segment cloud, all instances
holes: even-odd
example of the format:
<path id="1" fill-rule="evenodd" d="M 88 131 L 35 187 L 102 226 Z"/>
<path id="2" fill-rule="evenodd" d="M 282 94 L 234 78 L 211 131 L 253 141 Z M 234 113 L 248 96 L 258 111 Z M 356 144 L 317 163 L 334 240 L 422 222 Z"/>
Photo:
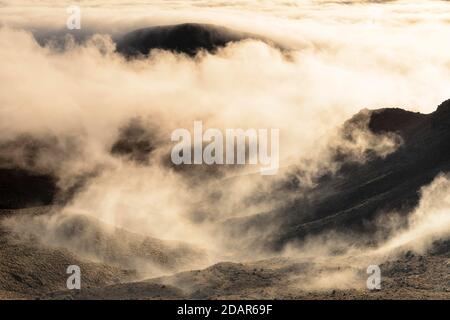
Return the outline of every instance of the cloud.
<path id="1" fill-rule="evenodd" d="M 355 2 L 351 6 L 332 2 L 226 2 L 209 2 L 166 1 L 129 5 L 122 2 L 81 1 L 83 42 L 65 35 L 66 4 L 49 2 L 4 1 L 0 11 L 0 84 L 0 140 L 4 144 L 25 136 L 40 140 L 56 139 L 51 152 L 42 154 L 36 170 L 50 172 L 57 176 L 62 189 L 72 186 L 78 176 L 93 176 L 62 211 L 80 210 L 110 224 L 163 239 L 187 240 L 204 246 L 218 254 L 228 241 L 217 234 L 217 226 L 232 217 L 249 215 L 278 207 L 289 196 L 252 201 L 262 191 L 271 190 L 273 183 L 283 179 L 283 173 L 269 181 L 251 174 L 258 168 L 225 169 L 221 174 L 181 174 L 166 163 L 171 148 L 170 133 L 177 128 L 192 128 L 194 120 L 200 120 L 209 128 L 280 128 L 280 165 L 285 168 L 309 162 L 307 171 L 322 170 L 332 165 L 328 152 L 330 146 L 341 146 L 358 158 L 366 148 L 383 145 L 378 151 L 382 155 L 398 146 L 389 139 L 373 140 L 366 131 L 358 135 L 353 145 L 345 144 L 337 134 L 338 126 L 362 108 L 402 107 L 428 113 L 449 96 L 450 69 L 449 46 L 445 40 L 450 34 L 450 17 L 442 2 L 430 1 L 419 10 L 417 1 L 379 3 Z M 213 54 L 201 52 L 194 58 L 155 49 L 147 58 L 128 60 L 116 53 L 114 39 L 136 27 L 189 22 L 220 24 L 233 29 L 262 35 L 291 49 L 284 52 L 264 42 L 249 40 L 233 43 Z M 111 151 L 125 128 L 134 118 L 149 127 L 156 142 L 145 166 Z M 63 36 L 64 51 L 51 41 L 42 46 L 44 39 L 52 40 Z M 10 157 L 11 165 L 19 165 L 20 159 Z"/>

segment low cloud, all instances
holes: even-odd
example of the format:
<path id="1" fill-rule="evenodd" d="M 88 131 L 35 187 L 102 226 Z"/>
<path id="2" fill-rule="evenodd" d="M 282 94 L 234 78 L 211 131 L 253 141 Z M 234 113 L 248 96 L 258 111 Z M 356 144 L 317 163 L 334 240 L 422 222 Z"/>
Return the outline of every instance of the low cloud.
<path id="1" fill-rule="evenodd" d="M 447 39 L 450 34 L 449 15 L 444 11 L 442 2 L 430 1 L 425 10 L 417 10 L 418 2 L 412 1 L 378 3 L 356 2 L 350 6 L 337 3 L 311 2 L 290 5 L 270 2 L 259 5 L 255 11 L 248 2 L 236 1 L 225 5 L 212 2 L 193 3 L 180 1 L 128 6 L 119 2 L 81 2 L 83 41 L 65 34 L 66 13 L 63 3 L 56 7 L 51 2 L 3 1 L 0 7 L 0 83 L 0 142 L 2 165 L 55 174 L 61 189 L 70 189 L 79 177 L 91 177 L 62 210 L 62 214 L 81 212 L 113 226 L 161 239 L 187 241 L 208 251 L 218 260 L 235 253 L 226 251 L 228 240 L 217 234 L 218 226 L 229 218 L 246 216 L 280 207 L 286 199 L 297 195 L 285 194 L 279 197 L 257 197 L 284 179 L 292 167 L 301 169 L 298 178 L 303 186 L 313 185 L 318 172 L 335 170 L 331 153 L 338 149 L 351 156 L 353 160 L 364 162 L 367 150 L 372 150 L 380 157 L 386 156 L 402 143 L 396 135 L 374 136 L 363 127 L 350 131 L 351 139 L 343 139 L 340 130 L 342 123 L 363 108 L 404 107 L 417 111 L 430 112 L 449 95 L 450 62 Z M 190 128 L 195 120 L 200 120 L 209 128 L 278 128 L 280 132 L 280 174 L 266 181 L 248 167 L 226 168 L 218 174 L 183 173 L 166 164 L 171 150 L 170 133 L 177 128 Z M 114 39 L 134 28 L 182 22 L 213 23 L 241 31 L 262 35 L 290 49 L 282 50 L 262 41 L 248 40 L 232 43 L 214 53 L 200 52 L 194 57 L 158 50 L 138 59 L 127 59 L 116 52 Z M 424 190 L 421 203 L 411 217 L 409 229 L 388 241 L 379 251 L 390 250 L 414 240 L 421 241 L 414 249 L 426 248 L 433 238 L 446 236 L 445 208 L 434 203 L 448 203 L 441 190 L 447 188 L 447 179 L 440 176 L 433 185 Z M 120 153 L 117 148 L 127 127 L 134 121 L 151 130 L 136 139 L 150 139 L 146 153 Z M 30 138 L 45 145 L 33 155 L 35 163 L 26 162 L 23 141 Z M 63 51 L 55 39 L 63 38 Z"/>

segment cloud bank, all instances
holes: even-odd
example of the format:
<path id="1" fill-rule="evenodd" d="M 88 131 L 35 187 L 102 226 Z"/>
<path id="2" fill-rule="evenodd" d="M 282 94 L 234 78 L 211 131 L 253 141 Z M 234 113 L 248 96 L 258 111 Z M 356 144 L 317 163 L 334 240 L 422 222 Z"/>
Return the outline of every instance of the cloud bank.
<path id="1" fill-rule="evenodd" d="M 191 128 L 194 121 L 199 119 L 210 128 L 278 128 L 280 132 L 280 165 L 286 169 L 300 164 L 309 174 L 300 181 L 305 185 L 313 183 L 314 172 L 332 168 L 328 146 L 342 145 L 359 160 L 366 148 L 376 148 L 381 157 L 398 146 L 392 139 L 371 137 L 367 132 L 359 133 L 356 145 L 347 145 L 340 139 L 338 128 L 348 118 L 363 108 L 400 107 L 428 113 L 449 96 L 450 65 L 448 37 L 450 33 L 450 16 L 445 2 L 396 1 L 383 3 L 362 1 L 348 3 L 316 1 L 254 2 L 177 1 L 128 4 L 123 2 L 79 1 L 82 11 L 82 30 L 71 35 L 64 29 L 67 16 L 64 2 L 37 1 L 1 1 L 0 9 L 0 141 L 8 146 L 2 165 L 23 167 L 34 172 L 46 172 L 57 176 L 60 189 L 68 190 L 83 177 L 89 177 L 74 197 L 61 211 L 86 213 L 115 226 L 158 238 L 192 242 L 219 255 L 227 241 L 217 234 L 217 224 L 232 217 L 249 215 L 278 207 L 286 198 L 271 198 L 256 202 L 252 200 L 257 193 L 271 190 L 273 183 L 284 179 L 283 172 L 270 180 L 251 174 L 259 170 L 253 167 L 178 170 L 167 163 L 171 147 L 170 134 L 175 128 Z M 261 35 L 289 49 L 282 50 L 262 41 L 248 40 L 232 43 L 214 53 L 200 52 L 194 57 L 157 50 L 140 59 L 127 59 L 116 52 L 114 39 L 135 28 L 183 22 L 212 23 L 241 31 Z M 152 140 L 142 163 L 112 150 L 127 127 L 136 122 L 146 129 L 142 135 Z M 419 217 L 424 208 L 419 206 L 412 222 L 414 229 L 392 240 L 386 246 L 417 236 L 430 225 Z M 38 150 L 32 162 L 24 161 L 23 140 L 50 141 L 46 148 Z"/>

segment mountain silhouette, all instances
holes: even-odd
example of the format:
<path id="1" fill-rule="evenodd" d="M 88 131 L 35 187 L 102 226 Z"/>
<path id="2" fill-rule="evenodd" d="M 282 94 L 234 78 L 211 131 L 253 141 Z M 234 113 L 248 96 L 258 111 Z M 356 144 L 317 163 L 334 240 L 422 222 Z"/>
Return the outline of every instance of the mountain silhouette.
<path id="1" fill-rule="evenodd" d="M 264 40 L 261 36 L 235 31 L 224 27 L 209 24 L 187 23 L 182 24 L 163 26 L 157 26 L 139 29 L 126 34 L 117 41 L 117 51 L 127 56 L 146 55 L 153 49 L 159 49 L 188 54 L 192 56 L 202 49 L 211 52 L 232 42 L 240 41 L 246 39 L 253 39 Z"/>
<path id="2" fill-rule="evenodd" d="M 321 233 L 325 231 L 344 231 L 348 234 L 358 235 L 362 241 L 372 239 L 373 233 L 380 230 L 374 222 L 380 215 L 396 212 L 405 216 L 418 204 L 420 197 L 420 189 L 431 182 L 438 174 L 450 172 L 450 99 L 440 104 L 435 112 L 428 114 L 417 113 L 395 108 L 390 108 L 362 111 L 346 122 L 343 128 L 344 132 L 352 123 L 364 120 L 368 115 L 367 129 L 376 134 L 395 133 L 401 137 L 402 143 L 395 151 L 385 157 L 371 156 L 363 163 L 348 160 L 349 158 L 337 156 L 335 161 L 341 161 L 340 168 L 335 174 L 325 174 L 319 178 L 316 185 L 287 203 L 281 208 L 247 217 L 233 219 L 226 222 L 231 236 L 247 233 L 252 234 L 269 234 L 264 245 L 280 250 L 289 241 L 303 239 L 307 236 Z M 282 192 L 296 191 L 298 183 L 285 188 Z"/>

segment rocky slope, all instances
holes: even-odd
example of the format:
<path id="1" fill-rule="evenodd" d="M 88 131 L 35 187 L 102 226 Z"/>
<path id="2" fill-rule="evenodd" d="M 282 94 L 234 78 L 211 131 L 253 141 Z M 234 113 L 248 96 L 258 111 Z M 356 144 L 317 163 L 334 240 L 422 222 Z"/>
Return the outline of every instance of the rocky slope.
<path id="1" fill-rule="evenodd" d="M 292 240 L 301 240 L 316 234 L 342 231 L 349 235 L 354 235 L 369 248 L 376 245 L 373 236 L 376 231 L 374 220 L 393 210 L 406 217 L 419 202 L 419 191 L 439 174 L 450 170 L 450 101 L 445 101 L 433 113 L 425 115 L 398 109 L 365 110 L 348 121 L 343 128 L 343 135 L 356 126 L 364 125 L 375 135 L 392 133 L 401 138 L 402 143 L 396 150 L 383 157 L 368 152 L 366 162 L 354 162 L 337 148 L 334 161 L 339 164 L 339 170 L 333 175 L 323 174 L 305 196 L 288 201 L 284 207 L 273 211 L 227 221 L 230 237 L 242 236 L 247 232 L 265 232 L 271 221 L 278 221 L 278 229 L 268 237 L 256 239 L 257 246 L 274 249 L 274 258 L 239 263 L 222 262 L 203 269 L 184 271 L 204 258 L 203 252 L 182 244 L 174 244 L 116 229 L 112 230 L 85 216 L 57 216 L 51 219 L 53 207 L 33 207 L 37 203 L 51 203 L 55 190 L 54 184 L 45 177 L 17 171 L 1 171 L 3 194 L 0 215 L 0 298 L 93 299 L 157 299 L 166 298 L 213 299 L 217 298 L 270 299 L 350 299 L 354 298 L 371 299 L 450 298 L 450 247 L 445 238 L 435 242 L 429 251 L 422 254 L 400 249 L 395 255 L 370 260 L 361 256 L 335 253 L 321 260 L 317 257 L 285 257 L 276 255 L 276 251 Z M 383 279 L 382 290 L 370 291 L 365 288 L 367 264 L 374 261 L 380 264 Z M 64 269 L 73 264 L 79 265 L 83 271 L 83 289 L 79 291 L 65 291 L 67 276 Z M 301 180 L 288 187 L 281 188 L 281 193 L 301 187 Z M 142 274 L 143 265 L 156 266 L 154 270 Z M 36 188 L 28 189 L 23 186 L 35 184 Z M 47 227 L 50 220 L 53 228 Z"/>

